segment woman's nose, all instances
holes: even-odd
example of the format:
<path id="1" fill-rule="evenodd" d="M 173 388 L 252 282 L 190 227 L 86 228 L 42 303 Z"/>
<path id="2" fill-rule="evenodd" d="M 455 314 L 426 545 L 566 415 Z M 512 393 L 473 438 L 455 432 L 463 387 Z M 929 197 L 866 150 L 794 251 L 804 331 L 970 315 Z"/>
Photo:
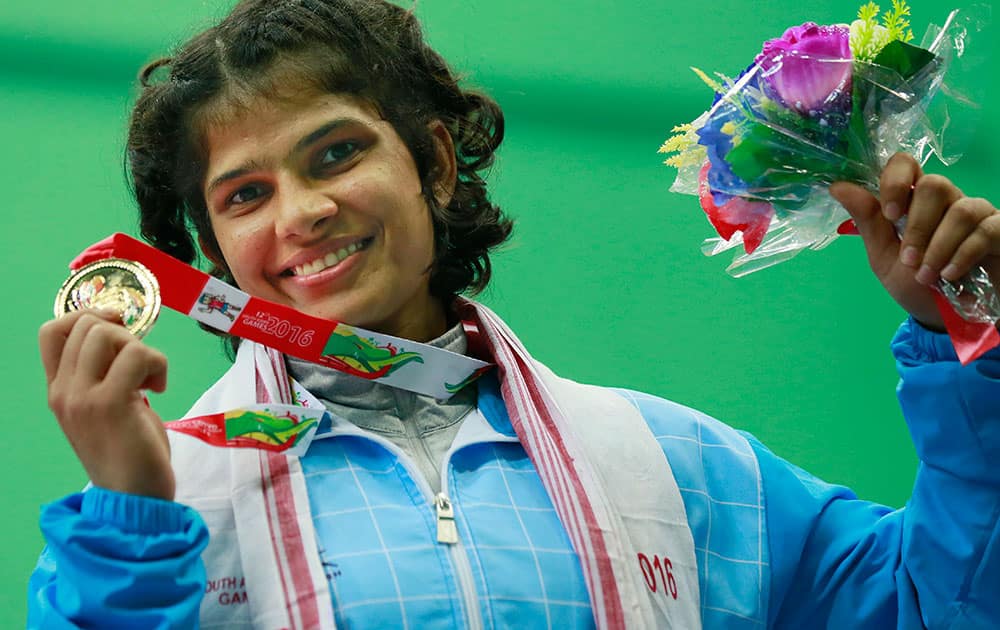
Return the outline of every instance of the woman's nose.
<path id="1" fill-rule="evenodd" d="M 275 231 L 279 237 L 309 237 L 324 227 L 330 218 L 334 217 L 338 212 L 338 206 L 333 199 L 317 190 L 300 185 L 293 187 L 289 186 L 280 192 L 279 209 L 278 215 L 275 221 Z"/>

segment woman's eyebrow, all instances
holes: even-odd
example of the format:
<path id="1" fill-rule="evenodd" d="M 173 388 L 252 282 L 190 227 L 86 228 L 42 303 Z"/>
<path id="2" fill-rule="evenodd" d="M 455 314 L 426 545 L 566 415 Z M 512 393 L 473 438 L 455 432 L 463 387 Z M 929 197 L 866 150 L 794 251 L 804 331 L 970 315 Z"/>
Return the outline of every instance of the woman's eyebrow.
<path id="1" fill-rule="evenodd" d="M 326 123 L 314 130 L 298 141 L 291 151 L 292 155 L 303 151 L 326 136 L 331 132 L 342 127 L 358 121 L 351 118 L 337 118 Z M 211 194 L 214 190 L 227 181 L 238 178 L 258 168 L 257 163 L 250 163 L 226 172 L 211 181 L 206 190 L 207 194 Z"/>
<path id="2" fill-rule="evenodd" d="M 249 173 L 259 169 L 260 165 L 256 162 L 251 162 L 244 165 L 226 172 L 213 179 L 206 189 L 206 195 L 208 196 L 212 194 L 214 190 L 227 181 L 239 178 Z"/>
<path id="3" fill-rule="evenodd" d="M 328 134 L 336 129 L 354 122 L 354 119 L 348 118 L 337 118 L 322 125 L 298 141 L 292 151 L 293 154 L 298 153 L 306 149 L 314 143 L 320 140 Z"/>

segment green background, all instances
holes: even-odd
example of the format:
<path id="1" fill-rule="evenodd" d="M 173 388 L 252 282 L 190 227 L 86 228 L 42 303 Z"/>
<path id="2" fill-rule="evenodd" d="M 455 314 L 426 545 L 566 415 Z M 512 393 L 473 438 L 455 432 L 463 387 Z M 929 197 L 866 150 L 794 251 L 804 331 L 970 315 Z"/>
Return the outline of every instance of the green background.
<path id="1" fill-rule="evenodd" d="M 487 88 L 507 111 L 507 139 L 491 176 L 495 199 L 518 221 L 514 239 L 496 258 L 495 282 L 482 299 L 508 320 L 535 355 L 562 374 L 582 381 L 640 389 L 690 405 L 755 434 L 781 455 L 828 480 L 851 485 L 862 497 L 901 506 L 907 498 L 917 462 L 893 394 L 896 377 L 887 344 L 903 315 L 868 272 L 860 241 L 843 237 L 827 249 L 738 280 L 724 274 L 730 255 L 704 258 L 698 246 L 712 232 L 694 198 L 668 192 L 674 173 L 655 151 L 674 125 L 695 118 L 712 98 L 689 66 L 735 74 L 751 60 L 761 42 L 804 20 L 833 23 L 852 20 L 857 4 L 842 0 L 712 1 L 421 0 L 418 9 L 431 40 L 473 84 Z M 35 332 L 51 314 L 53 296 L 66 274 L 66 264 L 80 249 L 114 231 L 134 232 L 135 220 L 121 165 L 124 128 L 138 67 L 222 14 L 229 3 L 200 0 L 93 0 L 89 2 L 8 0 L 0 5 L 0 171 L 3 175 L 4 337 L 2 373 L 6 418 L 0 449 L 8 480 L 2 491 L 5 516 L 0 583 L 0 628 L 23 626 L 26 580 L 43 543 L 36 524 L 40 504 L 81 488 L 86 478 L 49 411 Z M 218 343 L 181 316 L 167 311 L 148 340 L 171 360 L 170 387 L 152 402 L 165 418 L 176 418 L 227 365 Z M 999 167 L 991 141 L 998 137 L 997 104 L 987 98 L 979 131 L 961 163 L 944 171 L 970 194 L 998 198 L 991 186 Z M 967 4 L 913 0 L 913 22 L 919 37 L 929 22 L 941 22 L 950 8 Z M 983 84 L 996 82 L 997 66 L 988 34 L 974 41 L 974 50 L 984 52 Z"/>

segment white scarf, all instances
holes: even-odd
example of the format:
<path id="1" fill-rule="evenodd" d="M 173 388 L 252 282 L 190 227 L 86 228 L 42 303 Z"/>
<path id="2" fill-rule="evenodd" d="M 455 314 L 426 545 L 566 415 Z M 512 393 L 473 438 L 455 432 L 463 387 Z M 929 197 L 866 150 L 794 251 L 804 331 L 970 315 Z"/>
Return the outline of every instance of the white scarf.
<path id="1" fill-rule="evenodd" d="M 666 628 L 697 630 L 701 627 L 698 578 L 693 541 L 680 494 L 666 457 L 639 412 L 622 396 L 605 389 L 578 384 L 559 377 L 532 359 L 514 334 L 495 313 L 475 302 L 461 301 L 461 315 L 477 324 L 485 350 L 497 365 L 502 394 L 513 428 L 536 468 L 579 557 L 598 628 Z M 180 501 L 188 501 L 205 515 L 215 541 L 206 553 L 206 565 L 216 562 L 230 567 L 236 560 L 223 558 L 231 545 L 239 546 L 239 565 L 254 578 L 246 581 L 251 623 L 258 628 L 334 628 L 327 581 L 319 557 L 299 458 L 248 449 L 230 449 L 229 492 L 233 506 L 219 515 L 205 514 L 219 499 L 198 498 L 225 495 L 225 488 L 211 489 L 227 475 L 182 474 L 187 470 L 205 471 L 205 454 L 194 439 L 172 434 Z M 232 370 L 199 400 L 188 415 L 216 412 L 256 402 L 293 402 L 292 387 L 281 353 L 244 340 Z"/>

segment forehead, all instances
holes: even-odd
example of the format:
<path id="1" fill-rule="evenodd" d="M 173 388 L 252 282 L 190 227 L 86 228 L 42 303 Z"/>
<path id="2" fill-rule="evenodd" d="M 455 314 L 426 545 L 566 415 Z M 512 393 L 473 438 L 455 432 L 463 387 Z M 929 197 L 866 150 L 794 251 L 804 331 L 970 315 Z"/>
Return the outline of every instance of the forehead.
<path id="1" fill-rule="evenodd" d="M 260 161 L 265 153 L 277 153 L 288 150 L 304 137 L 331 121 L 342 120 L 377 130 L 384 126 L 382 118 L 368 101 L 349 93 L 289 92 L 272 95 L 258 95 L 245 99 L 222 98 L 208 106 L 199 114 L 195 126 L 199 131 L 199 141 L 206 164 L 205 180 L 210 180 L 218 172 L 238 167 L 242 162 Z"/>

